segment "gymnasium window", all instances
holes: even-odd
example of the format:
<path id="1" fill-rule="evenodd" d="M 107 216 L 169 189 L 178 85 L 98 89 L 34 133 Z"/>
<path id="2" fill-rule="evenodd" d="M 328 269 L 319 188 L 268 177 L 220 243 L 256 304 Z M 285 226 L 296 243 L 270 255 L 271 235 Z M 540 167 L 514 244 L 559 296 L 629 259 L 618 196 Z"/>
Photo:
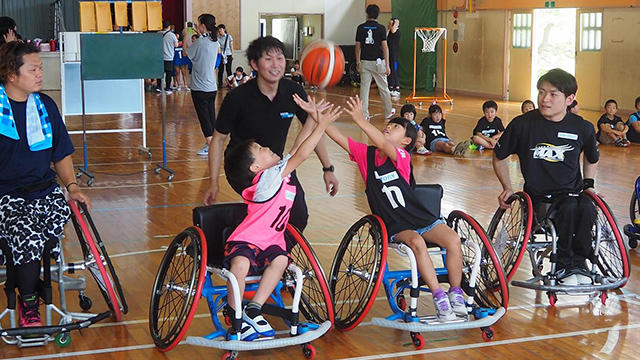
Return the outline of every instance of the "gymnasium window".
<path id="1" fill-rule="evenodd" d="M 514 13 L 513 16 L 513 25 L 512 48 L 531 48 L 532 14 L 530 13 Z"/>
<path id="2" fill-rule="evenodd" d="M 601 51 L 602 23 L 602 12 L 592 12 L 590 13 L 580 13 L 580 26 L 581 32 L 580 51 Z"/>

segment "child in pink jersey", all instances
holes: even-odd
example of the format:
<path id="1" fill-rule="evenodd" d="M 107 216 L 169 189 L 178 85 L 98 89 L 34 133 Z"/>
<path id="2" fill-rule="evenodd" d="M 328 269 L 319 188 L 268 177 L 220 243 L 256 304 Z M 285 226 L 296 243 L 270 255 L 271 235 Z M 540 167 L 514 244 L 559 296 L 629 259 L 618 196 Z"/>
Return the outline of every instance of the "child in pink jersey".
<path id="1" fill-rule="evenodd" d="M 325 129 L 340 115 L 341 109 L 323 102 L 317 104 L 311 98 L 309 109 L 310 118 L 300 131 L 290 152 L 281 159 L 268 148 L 261 146 L 253 140 L 243 142 L 230 151 L 225 158 L 224 168 L 228 178 L 239 184 L 243 184 L 242 197 L 248 205 L 248 214 L 228 238 L 225 249 L 224 267 L 230 269 L 236 278 L 242 295 L 245 287 L 245 279 L 248 275 L 262 272 L 262 278 L 253 298 L 246 306 L 243 312 L 243 322 L 240 336 L 241 340 L 250 341 L 260 336 L 269 337 L 275 334 L 273 329 L 261 314 L 263 304 L 267 300 L 281 278 L 289 262 L 289 255 L 286 249 L 284 233 L 296 192 L 296 186 L 289 183 L 289 174 L 309 156 L 321 138 Z M 228 309 L 233 314 L 234 295 L 230 284 L 228 284 Z"/>
<path id="2" fill-rule="evenodd" d="M 414 182 L 412 178 L 410 153 L 416 141 L 417 129 L 408 119 L 396 118 L 390 120 L 382 132 L 364 119 L 361 100 L 357 96 L 348 100 L 345 110 L 375 145 L 369 146 L 346 137 L 334 126 L 329 126 L 326 131 L 328 136 L 349 153 L 350 159 L 356 162 L 366 185 L 367 199 L 372 212 L 382 218 L 390 235 L 390 241 L 401 242 L 409 246 L 416 257 L 419 272 L 432 292 L 437 318 L 441 321 L 448 321 L 456 319 L 456 315 L 466 316 L 468 312 L 462 290 L 460 286 L 462 277 L 462 258 L 461 241 L 458 235 L 440 218 L 440 214 L 433 214 L 423 205 L 414 193 Z M 433 264 L 428 254 L 426 242 L 433 243 L 447 250 L 446 264 L 450 285 L 448 294 L 440 287 Z M 306 105 L 299 98 L 295 100 L 304 110 Z"/>

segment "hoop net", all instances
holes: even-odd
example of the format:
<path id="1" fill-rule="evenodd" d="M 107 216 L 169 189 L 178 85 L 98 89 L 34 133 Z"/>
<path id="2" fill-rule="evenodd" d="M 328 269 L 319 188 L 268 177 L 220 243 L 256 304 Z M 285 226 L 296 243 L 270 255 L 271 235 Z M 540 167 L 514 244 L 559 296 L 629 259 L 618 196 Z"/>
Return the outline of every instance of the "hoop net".
<path id="1" fill-rule="evenodd" d="M 437 42 L 442 35 L 446 32 L 446 28 L 416 28 L 415 32 L 422 40 L 423 44 L 422 51 L 423 53 L 430 52 L 434 52 Z"/>

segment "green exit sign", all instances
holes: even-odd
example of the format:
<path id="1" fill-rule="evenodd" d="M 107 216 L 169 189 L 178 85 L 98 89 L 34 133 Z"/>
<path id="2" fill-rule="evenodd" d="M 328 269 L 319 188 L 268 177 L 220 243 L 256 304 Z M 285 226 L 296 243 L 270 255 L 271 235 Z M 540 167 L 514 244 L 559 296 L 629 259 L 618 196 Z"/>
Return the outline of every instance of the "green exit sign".
<path id="1" fill-rule="evenodd" d="M 556 2 L 554 1 L 545 1 L 545 8 L 555 8 Z"/>

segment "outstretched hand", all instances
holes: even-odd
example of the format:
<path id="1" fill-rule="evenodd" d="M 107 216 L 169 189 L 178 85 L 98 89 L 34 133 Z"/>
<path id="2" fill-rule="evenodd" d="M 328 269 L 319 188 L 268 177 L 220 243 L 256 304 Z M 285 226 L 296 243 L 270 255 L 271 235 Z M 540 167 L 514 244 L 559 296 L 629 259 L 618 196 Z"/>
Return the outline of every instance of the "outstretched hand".
<path id="1" fill-rule="evenodd" d="M 317 120 L 320 125 L 325 125 L 327 126 L 334 122 L 342 113 L 343 109 L 339 106 L 334 106 L 333 104 L 329 104 L 323 111 L 317 113 L 318 117 Z"/>
<path id="2" fill-rule="evenodd" d="M 350 97 L 347 101 L 345 108 L 346 113 L 348 113 L 356 123 L 360 122 L 365 120 L 363 113 L 363 108 L 362 103 L 358 95 L 354 97 Z"/>
<path id="3" fill-rule="evenodd" d="M 319 102 L 316 102 L 315 98 L 311 96 L 308 97 L 308 101 L 306 101 L 297 94 L 293 94 L 293 99 L 296 104 L 302 109 L 306 112 L 316 121 L 318 120 L 318 113 L 323 112 L 332 105 L 322 98 Z"/>

